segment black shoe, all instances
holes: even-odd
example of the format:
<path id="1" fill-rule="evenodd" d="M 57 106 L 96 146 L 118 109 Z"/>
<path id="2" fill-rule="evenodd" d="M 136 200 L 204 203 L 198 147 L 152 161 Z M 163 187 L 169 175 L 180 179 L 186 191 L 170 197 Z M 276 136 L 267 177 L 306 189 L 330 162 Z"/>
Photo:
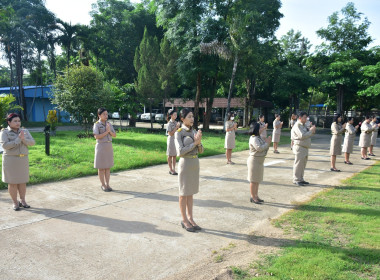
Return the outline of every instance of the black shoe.
<path id="1" fill-rule="evenodd" d="M 112 191 L 108 188 L 104 186 L 101 186 L 101 189 L 105 192 L 109 192 Z"/>
<path id="2" fill-rule="evenodd" d="M 340 172 L 340 170 L 338 169 L 330 168 L 330 171 L 336 172 Z"/>
<path id="3" fill-rule="evenodd" d="M 263 203 L 259 201 L 261 200 L 255 201 L 251 196 L 250 198 L 250 202 L 253 203 L 257 204 L 261 204 Z"/>
<path id="4" fill-rule="evenodd" d="M 190 221 L 190 223 L 193 227 L 195 229 L 193 230 L 198 230 L 199 231 L 203 229 L 201 227 L 197 225 L 195 227 L 193 224 L 192 225 Z"/>
<path id="5" fill-rule="evenodd" d="M 195 232 L 195 228 L 193 226 L 188 228 L 187 228 L 183 222 L 181 220 L 182 229 L 183 227 L 186 231 L 191 232 Z"/>
<path id="6" fill-rule="evenodd" d="M 263 200 L 258 198 L 258 201 L 262 203 L 263 202 L 265 201 Z"/>
<path id="7" fill-rule="evenodd" d="M 361 157 L 362 160 L 370 160 L 370 158 L 368 157 L 365 158 Z"/>
<path id="8" fill-rule="evenodd" d="M 375 156 L 375 154 L 371 153 L 367 154 L 370 156 Z"/>
<path id="9" fill-rule="evenodd" d="M 18 206 L 13 205 L 13 210 L 15 211 L 19 211 L 20 209 L 21 208 L 17 205 Z"/>
<path id="10" fill-rule="evenodd" d="M 310 183 L 306 181 L 302 181 L 301 183 L 305 185 Z"/>
<path id="11" fill-rule="evenodd" d="M 353 163 L 351 162 L 344 161 L 344 163 L 349 165 L 353 165 Z"/>
<path id="12" fill-rule="evenodd" d="M 29 208 L 31 207 L 27 204 L 24 205 L 24 203 L 23 205 L 21 201 L 19 201 L 19 207 L 28 208 Z"/>
<path id="13" fill-rule="evenodd" d="M 295 185 L 300 186 L 304 186 L 304 183 L 300 182 L 294 182 Z"/>

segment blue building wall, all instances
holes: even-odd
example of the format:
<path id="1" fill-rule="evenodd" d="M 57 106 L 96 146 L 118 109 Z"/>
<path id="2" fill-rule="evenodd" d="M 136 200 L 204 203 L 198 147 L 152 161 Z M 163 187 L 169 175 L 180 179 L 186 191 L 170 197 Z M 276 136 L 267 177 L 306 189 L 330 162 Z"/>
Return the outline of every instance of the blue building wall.
<path id="1" fill-rule="evenodd" d="M 66 112 L 57 110 L 56 105 L 52 104 L 49 98 L 52 96 L 52 85 L 46 86 L 28 86 L 24 87 L 24 92 L 26 101 L 28 121 L 41 122 L 45 121 L 49 110 L 56 109 L 58 114 L 60 122 L 70 122 L 70 115 Z M 11 93 L 9 86 L 4 88 L 0 88 L 0 94 L 7 94 L 12 93 L 17 99 L 19 94 L 18 88 L 13 88 Z"/>

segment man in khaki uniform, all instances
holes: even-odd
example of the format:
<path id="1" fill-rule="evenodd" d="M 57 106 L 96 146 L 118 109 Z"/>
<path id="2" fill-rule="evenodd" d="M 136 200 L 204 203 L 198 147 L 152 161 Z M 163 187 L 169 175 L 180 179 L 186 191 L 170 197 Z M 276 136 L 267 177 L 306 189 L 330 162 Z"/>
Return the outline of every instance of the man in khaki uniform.
<path id="1" fill-rule="evenodd" d="M 297 123 L 293 127 L 291 131 L 291 137 L 294 143 L 293 150 L 294 155 L 295 153 L 295 159 L 293 167 L 293 183 L 299 186 L 302 186 L 309 183 L 304 180 L 304 172 L 308 158 L 308 151 L 311 146 L 311 137 L 315 134 L 316 128 L 314 124 L 309 130 L 306 125 L 307 117 L 307 112 L 301 112 L 298 119 Z"/>

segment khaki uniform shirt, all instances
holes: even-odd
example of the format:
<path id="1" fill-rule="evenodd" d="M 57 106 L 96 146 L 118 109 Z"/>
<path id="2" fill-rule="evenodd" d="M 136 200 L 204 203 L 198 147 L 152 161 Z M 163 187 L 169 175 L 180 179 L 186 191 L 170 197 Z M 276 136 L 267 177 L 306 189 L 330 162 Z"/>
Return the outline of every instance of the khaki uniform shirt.
<path id="1" fill-rule="evenodd" d="M 262 131 L 260 135 L 261 137 L 265 137 L 266 139 L 267 135 L 267 129 L 266 129 L 262 130 Z M 260 126 L 260 130 L 261 129 L 266 126 L 265 122 L 259 122 Z"/>
<path id="2" fill-rule="evenodd" d="M 261 157 L 265 157 L 267 154 L 269 147 L 268 143 L 267 143 L 259 136 L 251 136 L 249 142 L 249 150 L 250 148 L 249 154 L 250 156 Z"/>
<path id="3" fill-rule="evenodd" d="M 297 120 L 291 119 L 290 124 L 290 126 L 292 129 L 297 122 Z"/>
<path id="4" fill-rule="evenodd" d="M 293 127 L 291 131 L 291 138 L 294 142 L 294 145 L 298 145 L 307 149 L 311 147 L 311 136 L 313 136 L 313 133 L 307 129 L 306 124 L 302 124 L 300 121 L 297 121 L 297 122 Z"/>
<path id="5" fill-rule="evenodd" d="M 331 126 L 331 131 L 332 135 L 341 135 L 345 132 L 345 128 L 342 128 L 342 124 L 338 124 L 335 122 L 333 122 Z"/>
<path id="6" fill-rule="evenodd" d="M 96 122 L 93 127 L 93 134 L 95 135 L 104 134 L 102 133 L 106 132 L 106 123 L 102 123 L 100 120 Z M 101 143 L 112 142 L 112 136 L 109 134 L 106 135 L 106 136 L 100 139 L 96 139 L 97 144 L 98 143 Z M 112 124 L 109 123 L 111 132 L 115 133 L 115 131 L 112 125 Z"/>
<path id="7" fill-rule="evenodd" d="M 13 131 L 9 126 L 1 131 L 1 140 L 0 144 L 1 144 L 4 150 L 4 155 L 28 155 L 29 151 L 27 146 L 31 146 L 35 145 L 35 141 L 27 129 L 19 129 L 17 132 Z M 25 140 L 21 140 L 18 136 L 21 131 L 24 131 Z"/>
<path id="8" fill-rule="evenodd" d="M 177 156 L 182 157 L 196 157 L 198 153 L 203 153 L 204 149 L 202 144 L 198 145 L 194 145 L 194 136 L 196 132 L 193 128 L 188 129 L 185 125 L 181 125 L 183 126 L 175 132 L 175 143 L 177 152 Z"/>
<path id="9" fill-rule="evenodd" d="M 176 121 L 172 121 L 172 120 L 171 118 L 167 125 L 166 134 L 167 136 L 171 136 L 167 133 L 173 131 L 173 129 L 174 131 L 177 125 L 177 122 Z"/>

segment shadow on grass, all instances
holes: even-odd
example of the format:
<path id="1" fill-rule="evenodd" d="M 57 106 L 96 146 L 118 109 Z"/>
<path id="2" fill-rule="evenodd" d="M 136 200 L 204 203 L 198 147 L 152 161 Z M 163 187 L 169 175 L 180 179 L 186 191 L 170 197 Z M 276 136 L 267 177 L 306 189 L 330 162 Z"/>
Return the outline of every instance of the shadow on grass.
<path id="1" fill-rule="evenodd" d="M 86 224 L 94 226 L 106 228 L 108 230 L 114 232 L 135 234 L 148 232 L 164 236 L 173 237 L 178 237 L 183 235 L 176 232 L 158 229 L 157 230 L 157 226 L 149 223 L 137 221 L 130 221 L 101 216 L 79 212 L 60 211 L 60 210 L 41 208 L 31 208 L 27 211 L 37 214 L 43 215 L 48 218 L 58 219 L 75 223 Z"/>
<path id="2" fill-rule="evenodd" d="M 231 239 L 238 240 L 243 240 L 247 241 L 251 244 L 261 246 L 275 247 L 286 248 L 300 248 L 311 249 L 324 250 L 329 251 L 334 254 L 338 254 L 344 256 L 345 259 L 351 262 L 356 262 L 370 264 L 378 264 L 380 257 L 380 249 L 358 248 L 345 248 L 333 246 L 329 245 L 325 243 L 308 241 L 302 241 L 283 238 L 275 238 L 262 236 L 258 236 L 228 231 L 224 231 L 216 230 L 209 228 L 205 228 L 203 233 Z"/>

